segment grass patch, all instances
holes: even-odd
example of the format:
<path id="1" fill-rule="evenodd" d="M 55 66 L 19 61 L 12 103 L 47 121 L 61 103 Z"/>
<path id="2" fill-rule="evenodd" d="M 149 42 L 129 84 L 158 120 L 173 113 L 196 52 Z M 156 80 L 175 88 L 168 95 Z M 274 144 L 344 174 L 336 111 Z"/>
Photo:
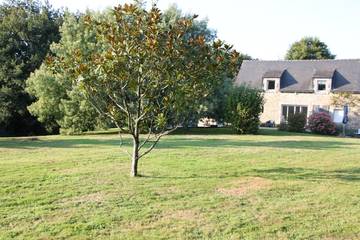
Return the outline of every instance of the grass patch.
<path id="1" fill-rule="evenodd" d="M 119 148 L 119 140 L 117 134 L 106 134 L 75 136 L 45 136 L 34 139 L 26 138 L 0 138 L 0 239 L 194 239 L 358 239 L 360 222 L 360 140 L 356 139 L 317 136 L 308 134 L 290 134 L 264 128 L 258 135 L 239 136 L 234 134 L 228 129 L 194 129 L 189 131 L 181 130 L 163 139 L 155 150 L 140 162 L 140 178 L 129 178 L 130 160 Z M 127 136 L 127 146 L 130 150 L 130 140 Z"/>

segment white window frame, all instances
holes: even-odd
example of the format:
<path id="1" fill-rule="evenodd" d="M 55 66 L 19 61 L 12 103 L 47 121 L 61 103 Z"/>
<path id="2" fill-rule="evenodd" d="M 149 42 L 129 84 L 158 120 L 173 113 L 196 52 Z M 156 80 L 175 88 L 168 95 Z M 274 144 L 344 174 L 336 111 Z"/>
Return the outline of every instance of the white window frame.
<path id="1" fill-rule="evenodd" d="M 309 110 L 310 110 L 308 105 L 304 105 L 288 104 L 281 104 L 281 114 L 280 118 L 282 122 L 283 121 L 287 122 L 287 120 L 289 116 L 289 107 L 294 107 L 294 113 L 296 113 L 296 107 L 300 107 L 300 111 L 301 113 L 303 108 L 307 108 L 306 117 L 310 116 L 309 115 Z M 287 109 L 286 119 L 283 119 L 284 112 L 283 111 L 283 107 L 285 107 L 286 105 Z"/>
<path id="2" fill-rule="evenodd" d="M 314 81 L 314 89 L 315 93 L 322 94 L 328 94 L 331 90 L 332 83 L 332 79 L 328 78 L 315 78 Z M 319 84 L 324 84 L 325 86 L 325 90 L 319 90 L 318 88 Z"/>
<path id="3" fill-rule="evenodd" d="M 280 79 L 278 78 L 263 78 L 263 87 L 264 91 L 269 92 L 277 92 L 279 90 L 280 86 L 279 87 L 280 83 Z M 274 89 L 268 89 L 268 86 L 270 81 L 274 81 L 275 84 Z"/>
<path id="4" fill-rule="evenodd" d="M 327 89 L 327 81 L 325 80 L 318 80 L 317 83 L 317 90 L 318 92 L 322 91 L 326 91 Z M 319 89 L 319 86 L 322 85 L 324 86 L 324 89 Z"/>

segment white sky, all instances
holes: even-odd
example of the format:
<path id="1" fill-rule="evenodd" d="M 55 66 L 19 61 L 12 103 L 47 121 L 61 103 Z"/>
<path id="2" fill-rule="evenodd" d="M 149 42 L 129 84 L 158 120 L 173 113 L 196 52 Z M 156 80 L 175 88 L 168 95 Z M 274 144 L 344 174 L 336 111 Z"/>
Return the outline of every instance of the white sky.
<path id="1" fill-rule="evenodd" d="M 166 9 L 170 4 L 175 2 L 184 12 L 197 13 L 202 18 L 208 17 L 210 27 L 216 30 L 219 38 L 235 46 L 238 51 L 248 54 L 254 58 L 265 59 L 282 59 L 291 43 L 305 36 L 317 36 L 329 46 L 330 50 L 340 58 L 360 58 L 360 0 L 207 0 L 158 0 L 159 9 Z M 54 7 L 67 7 L 71 10 L 100 9 L 127 2 L 123 0 L 90 0 L 86 1 L 76 0 L 49 0 Z"/>

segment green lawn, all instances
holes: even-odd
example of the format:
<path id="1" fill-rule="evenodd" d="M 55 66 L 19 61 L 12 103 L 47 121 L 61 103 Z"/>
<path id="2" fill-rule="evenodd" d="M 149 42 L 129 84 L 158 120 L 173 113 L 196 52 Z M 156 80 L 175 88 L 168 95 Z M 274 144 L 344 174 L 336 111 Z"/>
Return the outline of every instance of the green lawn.
<path id="1" fill-rule="evenodd" d="M 74 136 L 48 136 L 33 140 L 22 138 L 0 138 L 0 239 L 214 239 L 360 239 L 360 139 L 348 139 L 300 134 L 290 134 L 269 130 L 262 130 L 260 135 L 239 136 L 222 129 L 204 129 L 194 131 L 189 134 L 176 134 L 165 137 L 158 148 L 140 162 L 140 178 L 129 178 L 130 163 L 127 156 L 119 149 L 118 135 L 113 134 Z"/>

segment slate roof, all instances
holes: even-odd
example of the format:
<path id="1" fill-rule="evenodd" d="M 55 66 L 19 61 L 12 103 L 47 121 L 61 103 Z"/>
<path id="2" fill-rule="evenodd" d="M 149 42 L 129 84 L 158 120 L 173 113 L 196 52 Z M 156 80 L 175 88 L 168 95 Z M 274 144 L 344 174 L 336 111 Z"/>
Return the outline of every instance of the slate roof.
<path id="1" fill-rule="evenodd" d="M 317 70 L 314 70 L 313 78 L 330 78 L 332 79 L 336 70 L 329 70 L 331 71 L 325 70 L 321 70 L 315 69 Z"/>
<path id="2" fill-rule="evenodd" d="M 313 78 L 332 78 L 332 92 L 349 92 L 360 93 L 360 59 L 353 59 L 349 60 L 283 60 L 275 61 L 247 60 L 243 61 L 241 68 L 236 78 L 235 83 L 237 85 L 245 84 L 255 88 L 262 89 L 263 78 L 272 77 L 280 77 L 280 92 L 313 92 Z"/>
<path id="3" fill-rule="evenodd" d="M 281 71 L 272 70 L 265 72 L 263 76 L 263 78 L 280 78 L 282 75 L 284 71 Z"/>

